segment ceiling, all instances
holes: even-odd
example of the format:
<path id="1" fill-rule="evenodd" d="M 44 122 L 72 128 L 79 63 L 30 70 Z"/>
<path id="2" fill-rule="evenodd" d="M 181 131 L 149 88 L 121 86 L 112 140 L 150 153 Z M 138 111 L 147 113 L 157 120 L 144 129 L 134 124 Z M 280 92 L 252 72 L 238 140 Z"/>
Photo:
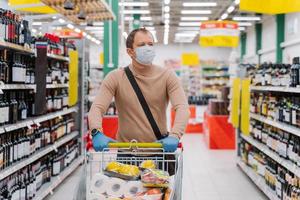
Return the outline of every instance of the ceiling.
<path id="1" fill-rule="evenodd" d="M 155 34 L 158 43 L 180 43 L 189 42 L 198 43 L 197 35 L 199 34 L 201 20 L 193 21 L 192 22 L 191 17 L 206 18 L 209 20 L 219 20 L 224 13 L 228 13 L 228 17 L 222 19 L 231 19 L 235 16 L 255 15 L 251 13 L 242 13 L 238 11 L 239 4 L 239 0 L 204 0 L 202 1 L 196 0 L 125 0 L 119 0 L 119 19 L 122 19 L 123 9 L 124 7 L 125 12 L 131 11 L 136 12 L 143 10 L 149 11 L 149 14 L 141 14 L 141 20 L 140 25 L 147 27 Z M 23 13 L 23 14 L 32 18 L 34 22 L 42 22 L 43 25 L 46 22 L 55 28 L 60 27 L 66 27 L 70 21 L 66 20 L 66 22 L 62 23 L 58 20 L 64 16 L 58 15 L 46 15 L 42 17 L 33 13 Z M 103 40 L 103 23 L 99 22 L 95 22 L 93 27 L 86 27 L 86 23 L 77 24 L 76 27 L 99 40 Z M 128 34 L 131 29 L 132 31 L 133 14 L 124 14 L 125 21 L 124 24 L 124 31 Z M 121 6 L 120 2 L 141 2 L 147 5 L 137 7 L 127 6 Z M 194 5 L 189 7 L 183 6 L 184 3 L 210 3 L 217 4 L 203 7 Z M 184 14 L 181 12 L 197 11 L 212 12 L 208 14 Z M 180 26 L 182 22 L 193 23 L 197 26 Z M 176 34 L 189 34 L 189 37 L 181 38 L 180 37 L 176 38 Z M 33 28 L 39 30 L 41 25 L 34 25 Z M 227 11 L 230 6 L 232 6 L 231 11 Z M 119 20 L 120 25 L 124 23 Z M 70 0 L 75 2 L 78 0 Z M 83 0 L 88 2 L 91 0 Z M 150 21 L 147 17 L 151 17 Z M 181 19 L 185 16 L 185 20 Z M 87 29 L 95 29 L 93 30 L 85 30 Z M 145 16 L 147 21 L 144 20 Z M 120 35 L 124 35 L 122 32 Z"/>

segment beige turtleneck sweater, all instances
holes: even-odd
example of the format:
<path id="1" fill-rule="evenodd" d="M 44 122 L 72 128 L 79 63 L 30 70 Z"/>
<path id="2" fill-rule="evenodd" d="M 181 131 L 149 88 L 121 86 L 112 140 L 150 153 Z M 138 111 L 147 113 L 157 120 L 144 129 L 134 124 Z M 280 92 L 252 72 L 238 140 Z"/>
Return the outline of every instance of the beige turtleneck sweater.
<path id="1" fill-rule="evenodd" d="M 106 112 L 114 96 L 119 118 L 119 126 L 117 136 L 117 140 L 120 142 L 129 142 L 135 138 L 138 142 L 153 142 L 157 140 L 149 122 L 127 77 L 123 68 L 112 71 L 108 74 L 103 81 L 99 91 L 93 103 L 89 112 L 89 126 L 90 130 L 97 128 L 102 130 L 102 117 Z M 189 116 L 189 109 L 186 97 L 180 82 L 173 70 L 154 66 L 140 69 L 130 66 L 130 68 L 149 106 L 155 120 L 162 133 L 167 133 L 166 112 L 167 107 L 170 100 L 172 106 L 176 113 L 174 124 L 170 132 L 170 135 L 180 138 L 184 132 Z"/>

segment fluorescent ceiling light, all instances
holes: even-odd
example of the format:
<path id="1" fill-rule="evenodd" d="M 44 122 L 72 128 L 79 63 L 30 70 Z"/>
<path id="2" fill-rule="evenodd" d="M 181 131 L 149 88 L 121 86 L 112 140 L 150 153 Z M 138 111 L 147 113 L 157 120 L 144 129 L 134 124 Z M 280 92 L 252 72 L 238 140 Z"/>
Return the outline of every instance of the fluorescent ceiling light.
<path id="1" fill-rule="evenodd" d="M 85 30 L 104 30 L 104 27 L 100 27 L 102 26 L 98 27 L 85 27 Z"/>
<path id="2" fill-rule="evenodd" d="M 240 2 L 240 0 L 235 0 L 234 4 L 235 3 L 237 6 Z"/>
<path id="3" fill-rule="evenodd" d="M 230 13 L 234 11 L 235 7 L 234 6 L 230 6 L 229 8 L 228 6 L 227 12 Z"/>
<path id="4" fill-rule="evenodd" d="M 58 20 L 60 23 L 65 23 L 65 20 L 61 18 Z"/>
<path id="5" fill-rule="evenodd" d="M 244 27 L 239 27 L 238 29 L 241 31 L 245 31 L 247 29 Z"/>
<path id="6" fill-rule="evenodd" d="M 120 2 L 119 5 L 120 6 L 137 6 L 141 7 L 145 6 L 149 6 L 149 3 L 147 2 L 122 2 L 124 3 Z"/>
<path id="7" fill-rule="evenodd" d="M 240 26 L 252 26 L 252 23 L 248 22 L 241 22 L 237 24 Z"/>
<path id="8" fill-rule="evenodd" d="M 210 14 L 213 12 L 210 10 L 183 10 L 182 9 L 181 14 Z"/>
<path id="9" fill-rule="evenodd" d="M 82 33 L 84 37 L 88 35 L 86 34 L 88 33 L 84 32 Z"/>
<path id="10" fill-rule="evenodd" d="M 201 23 L 199 22 L 181 22 L 180 21 L 179 26 L 199 26 L 200 28 Z"/>
<path id="11" fill-rule="evenodd" d="M 170 20 L 169 19 L 165 19 L 164 22 L 165 24 L 169 24 Z"/>
<path id="12" fill-rule="evenodd" d="M 200 26 L 198 27 L 178 27 L 177 30 L 182 30 L 195 31 L 193 30 L 198 31 L 200 30 Z"/>
<path id="13" fill-rule="evenodd" d="M 222 20 L 226 19 L 228 16 L 227 12 L 226 14 L 225 12 L 221 17 Z"/>
<path id="14" fill-rule="evenodd" d="M 148 14 L 151 12 L 148 10 L 124 10 L 123 13 L 126 14 Z"/>
<path id="15" fill-rule="evenodd" d="M 82 32 L 81 31 L 79 28 L 75 28 L 74 31 L 78 33 Z"/>
<path id="16" fill-rule="evenodd" d="M 166 13 L 170 12 L 170 7 L 169 6 L 165 6 L 164 9 L 164 10 Z"/>
<path id="17" fill-rule="evenodd" d="M 67 27 L 70 29 L 74 29 L 74 25 L 70 24 L 67 24 Z"/>
<path id="18" fill-rule="evenodd" d="M 58 26 L 57 28 L 56 26 L 56 30 L 62 30 L 62 27 Z"/>
<path id="19" fill-rule="evenodd" d="M 195 33 L 191 32 L 192 33 L 184 32 L 182 33 L 176 33 L 175 36 L 178 37 L 195 37 L 198 33 L 199 32 Z"/>
<path id="20" fill-rule="evenodd" d="M 99 45 L 102 43 L 98 40 L 96 40 L 96 43 Z"/>
<path id="21" fill-rule="evenodd" d="M 36 33 L 38 31 L 35 29 L 30 30 L 33 32 L 31 33 Z"/>
<path id="22" fill-rule="evenodd" d="M 238 21 L 258 21 L 262 19 L 259 17 L 248 17 L 244 16 L 246 17 L 240 16 L 236 17 L 233 17 L 233 20 Z"/>
<path id="23" fill-rule="evenodd" d="M 57 16 L 53 16 L 52 19 L 57 19 Z"/>
<path id="24" fill-rule="evenodd" d="M 164 16 L 165 19 L 169 19 L 170 18 L 170 14 L 169 13 L 165 13 Z"/>
<path id="25" fill-rule="evenodd" d="M 87 35 L 87 39 L 91 40 L 89 39 L 93 38 L 89 35 Z"/>
<path id="26" fill-rule="evenodd" d="M 165 26 L 165 30 L 166 28 L 169 29 L 169 24 L 165 24 L 164 28 Z"/>
<path id="27" fill-rule="evenodd" d="M 33 22 L 32 25 L 35 26 L 41 26 L 42 24 L 42 22 Z"/>
<path id="28" fill-rule="evenodd" d="M 126 40 L 128 36 L 128 33 L 124 31 L 123 34 L 122 34 L 125 39 Z"/>
<path id="29" fill-rule="evenodd" d="M 183 5 L 185 7 L 213 7 L 217 6 L 217 3 L 215 2 L 184 2 Z"/>
<path id="30" fill-rule="evenodd" d="M 164 4 L 168 5 L 170 2 L 170 0 L 164 0 Z"/>
<path id="31" fill-rule="evenodd" d="M 204 21 L 209 19 L 209 17 L 181 17 L 181 21 Z"/>
<path id="32" fill-rule="evenodd" d="M 154 38 L 154 42 L 157 43 L 158 41 L 156 35 L 156 31 L 150 31 Z"/>
<path id="33" fill-rule="evenodd" d="M 169 36 L 169 32 L 166 32 L 165 30 L 164 35 L 164 45 L 168 45 Z"/>
<path id="34" fill-rule="evenodd" d="M 146 27 L 144 28 L 150 31 L 156 30 L 155 29 L 155 27 Z"/>
<path id="35" fill-rule="evenodd" d="M 151 21 L 152 19 L 152 17 L 146 16 L 145 17 L 141 17 L 140 20 L 143 21 Z"/>

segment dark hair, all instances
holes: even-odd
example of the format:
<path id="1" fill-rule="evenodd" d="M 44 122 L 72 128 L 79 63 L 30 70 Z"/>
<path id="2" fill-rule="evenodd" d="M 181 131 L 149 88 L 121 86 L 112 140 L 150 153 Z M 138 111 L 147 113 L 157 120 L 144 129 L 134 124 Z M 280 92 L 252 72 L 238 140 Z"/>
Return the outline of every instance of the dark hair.
<path id="1" fill-rule="evenodd" d="M 126 40 L 126 47 L 129 48 L 133 48 L 134 39 L 137 32 L 142 32 L 146 34 L 146 33 L 150 33 L 151 37 L 152 35 L 150 31 L 149 31 L 144 27 L 136 29 L 135 29 L 132 31 L 131 31 Z"/>

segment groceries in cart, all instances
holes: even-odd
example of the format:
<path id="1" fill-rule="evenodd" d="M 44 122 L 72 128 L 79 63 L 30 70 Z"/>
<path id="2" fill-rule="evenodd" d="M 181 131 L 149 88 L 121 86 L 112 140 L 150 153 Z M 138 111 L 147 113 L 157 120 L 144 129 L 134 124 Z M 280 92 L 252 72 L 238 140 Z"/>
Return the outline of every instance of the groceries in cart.
<path id="1" fill-rule="evenodd" d="M 171 188 L 169 188 L 170 178 L 168 172 L 156 169 L 156 163 L 151 160 L 147 160 L 142 162 L 139 166 L 124 164 L 116 161 L 110 162 L 105 166 L 104 174 L 100 173 L 97 173 L 93 175 L 91 183 L 91 200 L 135 200 L 169 200 L 170 198 Z"/>

